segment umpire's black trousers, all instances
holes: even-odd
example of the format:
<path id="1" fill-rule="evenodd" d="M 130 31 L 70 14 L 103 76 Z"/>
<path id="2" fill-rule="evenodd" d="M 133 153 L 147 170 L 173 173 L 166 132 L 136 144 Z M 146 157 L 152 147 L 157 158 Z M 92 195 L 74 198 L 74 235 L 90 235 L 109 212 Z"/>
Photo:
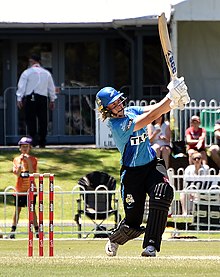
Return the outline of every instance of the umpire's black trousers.
<path id="1" fill-rule="evenodd" d="M 25 119 L 27 127 L 28 133 L 32 138 L 33 140 L 33 146 L 35 146 L 39 144 L 40 147 L 44 147 L 46 143 L 47 128 L 48 120 L 47 115 L 48 105 L 47 98 L 48 97 L 33 93 L 29 96 L 25 96 Z M 38 129 L 37 131 L 37 127 L 38 125 Z"/>

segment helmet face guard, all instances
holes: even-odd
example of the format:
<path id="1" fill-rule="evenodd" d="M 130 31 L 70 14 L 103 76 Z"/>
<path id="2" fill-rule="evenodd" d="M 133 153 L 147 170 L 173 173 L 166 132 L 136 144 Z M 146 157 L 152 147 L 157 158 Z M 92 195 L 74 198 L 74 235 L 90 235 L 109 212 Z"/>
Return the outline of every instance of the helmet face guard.
<path id="1" fill-rule="evenodd" d="M 120 98 L 123 94 L 111 87 L 105 87 L 99 91 L 96 96 L 96 100 L 98 107 L 99 112 L 102 114 L 103 120 L 104 120 L 108 117 L 112 117 L 115 115 L 110 111 L 112 110 L 107 109 L 107 106 L 111 104 Z M 123 102 L 126 100 L 124 99 L 121 101 Z"/>

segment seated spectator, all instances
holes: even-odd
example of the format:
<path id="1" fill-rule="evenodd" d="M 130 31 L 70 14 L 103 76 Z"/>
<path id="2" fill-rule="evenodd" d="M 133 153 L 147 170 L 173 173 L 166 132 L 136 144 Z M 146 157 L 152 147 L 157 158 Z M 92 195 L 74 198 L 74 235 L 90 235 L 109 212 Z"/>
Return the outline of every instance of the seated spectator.
<path id="1" fill-rule="evenodd" d="M 171 151 L 171 144 L 170 142 L 171 138 L 171 134 L 170 125 L 168 121 L 166 121 L 164 115 L 162 115 L 157 119 L 147 126 L 149 139 L 152 147 L 156 152 L 157 153 L 157 157 L 160 158 L 164 159 L 167 170 L 169 167 L 169 162 Z"/>
<path id="2" fill-rule="evenodd" d="M 193 164 L 192 159 L 191 157 L 194 152 L 200 152 L 201 154 L 202 162 L 203 164 L 207 164 L 207 156 L 205 146 L 206 130 L 203 128 L 199 127 L 200 125 L 200 120 L 199 116 L 193 115 L 190 120 L 190 127 L 186 129 L 185 135 L 186 137 L 186 141 L 187 151 L 189 158 L 189 164 Z"/>
<path id="3" fill-rule="evenodd" d="M 207 175 L 209 171 L 209 166 L 205 164 L 202 164 L 202 157 L 201 153 L 197 152 L 194 152 L 191 156 L 193 164 L 187 166 L 184 172 L 184 181 L 187 176 L 188 176 Z M 189 205 L 187 205 L 188 201 L 193 201 L 195 197 L 195 194 L 190 194 L 190 195 L 183 193 L 181 193 L 180 196 L 180 200 L 182 208 L 182 215 L 187 215 L 187 207 L 190 213 L 191 211 Z"/>
<path id="4" fill-rule="evenodd" d="M 214 131 L 215 139 L 217 144 L 213 145 L 209 148 L 210 154 L 211 157 L 214 162 L 215 162 L 219 169 L 220 169 L 220 119 L 218 120 L 217 120 L 214 127 Z"/>

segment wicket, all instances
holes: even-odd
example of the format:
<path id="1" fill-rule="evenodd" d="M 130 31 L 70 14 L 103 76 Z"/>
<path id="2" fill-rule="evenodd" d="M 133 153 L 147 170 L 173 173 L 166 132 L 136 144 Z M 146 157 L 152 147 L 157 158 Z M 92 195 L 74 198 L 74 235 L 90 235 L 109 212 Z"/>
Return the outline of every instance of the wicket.
<path id="1" fill-rule="evenodd" d="M 28 244 L 28 255 L 29 257 L 33 256 L 33 239 L 34 233 L 33 235 L 34 221 L 34 204 L 35 182 L 35 178 L 39 178 L 39 194 L 38 192 L 39 202 L 39 243 L 38 248 L 39 252 L 39 256 L 44 256 L 44 203 L 43 199 L 44 195 L 44 177 L 48 177 L 49 179 L 49 256 L 53 256 L 54 254 L 54 241 L 53 243 L 54 237 L 53 231 L 54 205 L 54 174 L 46 173 L 42 174 L 36 173 L 32 173 L 34 174 L 30 174 L 30 182 L 29 197 L 28 206 L 29 216 L 29 220 L 28 237 L 29 235 Z"/>

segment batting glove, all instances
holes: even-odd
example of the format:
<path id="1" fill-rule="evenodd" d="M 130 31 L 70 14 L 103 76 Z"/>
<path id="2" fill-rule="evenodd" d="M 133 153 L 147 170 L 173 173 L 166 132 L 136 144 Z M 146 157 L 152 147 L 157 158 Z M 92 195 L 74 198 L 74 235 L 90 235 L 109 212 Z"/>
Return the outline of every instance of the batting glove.
<path id="1" fill-rule="evenodd" d="M 181 78 L 176 78 L 171 81 L 168 85 L 167 87 L 169 91 L 169 94 L 168 92 L 167 96 L 170 100 L 174 100 L 179 99 L 186 94 L 187 90 L 187 87 L 184 81 L 184 77 L 179 77 Z"/>
<path id="2" fill-rule="evenodd" d="M 188 103 L 189 103 L 190 99 L 188 93 L 187 94 L 183 96 L 183 97 L 178 100 L 177 99 L 172 101 L 170 104 L 170 107 L 173 109 L 178 109 L 183 110 L 185 109 L 185 105 Z"/>
<path id="3" fill-rule="evenodd" d="M 167 97 L 172 101 L 170 105 L 171 108 L 173 109 L 177 108 L 184 109 L 184 105 L 190 102 L 190 98 L 187 91 L 187 87 L 184 81 L 184 77 L 179 77 L 181 78 L 176 78 L 171 81 L 168 85 L 167 87 L 169 90 L 169 94 L 168 92 Z M 180 100 L 181 98 L 181 102 Z"/>
<path id="4" fill-rule="evenodd" d="M 179 100 L 173 100 L 170 104 L 171 109 L 177 109 L 184 110 L 185 106 L 181 101 L 181 99 Z"/>

